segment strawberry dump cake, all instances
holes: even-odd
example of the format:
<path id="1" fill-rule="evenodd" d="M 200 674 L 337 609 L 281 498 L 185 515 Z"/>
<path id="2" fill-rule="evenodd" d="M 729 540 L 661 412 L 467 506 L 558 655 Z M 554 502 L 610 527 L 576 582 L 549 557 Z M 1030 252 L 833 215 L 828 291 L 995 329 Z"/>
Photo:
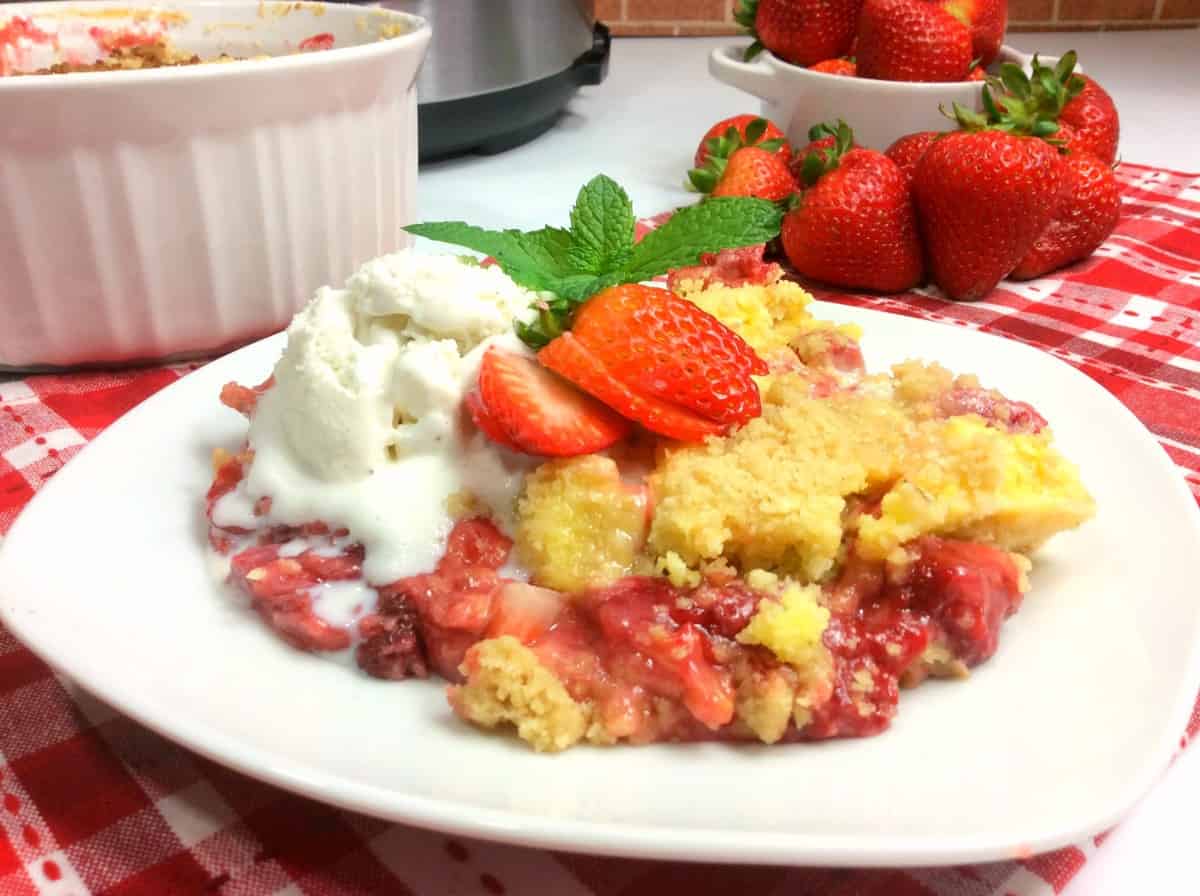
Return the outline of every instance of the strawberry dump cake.
<path id="1" fill-rule="evenodd" d="M 902 690 L 930 677 L 959 678 L 996 653 L 1001 625 L 1022 604 L 1033 551 L 1053 535 L 1088 520 L 1094 503 L 1037 410 L 935 364 L 912 360 L 878 373 L 865 370 L 856 327 L 823 322 L 810 313 L 810 296 L 763 258 L 762 246 L 778 229 L 779 210 L 757 199 L 709 199 L 635 243 L 628 200 L 613 182 L 598 177 L 581 192 L 568 229 L 493 232 L 454 223 L 415 225 L 414 232 L 488 253 L 498 264 L 404 251 L 366 263 L 341 289 L 323 288 L 289 328 L 287 348 L 269 380 L 257 387 L 228 384 L 221 400 L 251 420 L 245 445 L 218 455 L 207 503 L 211 543 L 247 604 L 281 637 L 299 649 L 352 655 L 362 673 L 390 680 L 441 676 L 456 715 L 485 729 L 507 725 L 538 751 L 594 744 L 705 740 L 787 742 L 872 735 L 889 727 Z M 667 272 L 667 288 L 641 283 Z"/>
<path id="2" fill-rule="evenodd" d="M 187 14 L 155 9 L 97 9 L 93 12 L 81 6 L 78 10 L 41 11 L 31 16 L 15 15 L 0 19 L 0 77 L 142 70 L 268 59 L 273 56 L 260 51 L 239 55 L 220 52 L 201 54 L 178 47 L 168 30 L 187 22 Z M 334 36 L 326 31 L 302 39 L 291 52 L 303 53 L 332 49 L 335 43 Z M 88 24 L 87 18 L 128 20 L 116 26 Z"/>

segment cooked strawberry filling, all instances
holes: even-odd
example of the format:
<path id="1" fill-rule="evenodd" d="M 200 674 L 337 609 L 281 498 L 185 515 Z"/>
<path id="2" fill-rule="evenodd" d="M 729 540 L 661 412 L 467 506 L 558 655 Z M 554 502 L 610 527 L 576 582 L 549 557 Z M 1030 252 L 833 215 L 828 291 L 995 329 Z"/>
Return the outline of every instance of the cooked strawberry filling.
<path id="1" fill-rule="evenodd" d="M 351 645 L 351 636 L 345 629 L 331 624 L 315 613 L 311 591 L 315 586 L 329 582 L 358 580 L 361 576 L 362 549 L 354 547 L 328 557 L 309 548 L 296 556 L 280 556 L 280 544 L 264 544 L 248 548 L 235 555 L 231 562 L 231 579 L 250 597 L 252 608 L 287 642 L 300 649 L 319 651 L 343 650 Z"/>
<path id="2" fill-rule="evenodd" d="M 261 618 L 292 646 L 313 651 L 343 650 L 357 642 L 356 661 L 367 674 L 384 679 L 425 678 L 431 671 L 452 682 L 462 681 L 469 650 L 480 642 L 508 635 L 525 644 L 578 702 L 592 706 L 607 737 L 637 742 L 753 738 L 753 733 L 734 719 L 738 690 L 775 676 L 792 679 L 797 673 L 763 647 L 737 641 L 766 596 L 737 578 L 714 579 L 694 588 L 677 588 L 661 577 L 628 576 L 607 587 L 569 595 L 501 576 L 512 542 L 488 520 L 477 518 L 460 521 L 451 532 L 444 555 L 433 571 L 379 587 L 377 608 L 354 626 L 335 626 L 313 611 L 313 590 L 325 583 L 361 579 L 362 548 L 344 547 L 321 525 L 270 528 L 232 557 L 231 576 Z M 809 740 L 872 735 L 885 730 L 896 711 L 901 682 L 924 678 L 923 655 L 931 645 L 942 644 L 950 657 L 969 667 L 995 652 L 1000 625 L 1020 604 L 1019 574 L 1008 553 L 981 544 L 927 537 L 910 546 L 914 559 L 902 581 L 888 582 L 880 566 L 852 561 L 822 595 L 832 617 L 821 638 L 830 658 L 829 668 L 811 690 L 808 717 L 789 722 L 783 740 Z M 230 489 L 240 477 L 243 463 L 234 456 L 219 469 L 212 493 Z M 326 544 L 286 556 L 280 550 L 299 536 Z"/>
<path id="3" fill-rule="evenodd" d="M 701 256 L 699 265 L 675 269 L 668 274 L 668 286 L 673 291 L 683 282 L 699 283 L 706 287 L 715 285 L 733 287 L 772 283 L 782 278 L 783 270 L 777 263 L 764 261 L 765 244 L 724 250 L 718 253 L 707 253 Z"/>
<path id="4" fill-rule="evenodd" d="M 982 417 L 992 425 L 1017 433 L 1037 433 L 1046 427 L 1047 421 L 1030 405 L 1024 402 L 1010 400 L 994 390 L 957 387 L 945 393 L 939 401 L 939 410 L 944 417 L 975 413 Z"/>

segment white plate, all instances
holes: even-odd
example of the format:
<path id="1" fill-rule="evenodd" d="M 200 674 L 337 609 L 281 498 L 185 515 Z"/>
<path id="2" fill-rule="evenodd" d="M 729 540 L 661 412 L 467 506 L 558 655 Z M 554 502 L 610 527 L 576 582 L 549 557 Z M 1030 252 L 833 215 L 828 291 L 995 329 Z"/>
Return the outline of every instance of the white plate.
<path id="1" fill-rule="evenodd" d="M 220 359 L 162 391 L 112 426 L 50 482 L 17 521 L 0 553 L 0 612 L 7 626 L 47 661 L 108 702 L 170 738 L 251 775 L 313 797 L 378 816 L 477 837 L 588 852 L 729 862 L 840 865 L 956 863 L 1014 857 L 1076 841 L 1113 823 L 1148 788 L 1169 761 L 1200 683 L 1200 603 L 1195 600 L 1194 558 L 1200 555 L 1200 515 L 1165 453 L 1122 405 L 1084 375 L 1044 353 L 1000 338 L 865 310 L 820 305 L 817 315 L 864 323 L 868 360 L 873 368 L 914 355 L 935 359 L 1035 404 L 1052 423 L 1063 451 L 1078 462 L 1100 508 L 1095 521 L 1057 539 L 1040 555 L 1025 607 L 1006 625 L 999 652 L 966 682 L 931 683 L 904 695 L 894 728 L 878 738 L 769 748 L 707 745 L 604 749 L 581 747 L 557 756 L 536 755 L 511 737 L 484 736 L 452 717 L 438 682 L 385 683 L 287 647 L 215 587 L 207 567 L 201 496 L 210 481 L 210 449 L 237 444 L 246 425 L 216 399 L 224 381 L 259 382 L 283 347 L 277 336 Z"/>

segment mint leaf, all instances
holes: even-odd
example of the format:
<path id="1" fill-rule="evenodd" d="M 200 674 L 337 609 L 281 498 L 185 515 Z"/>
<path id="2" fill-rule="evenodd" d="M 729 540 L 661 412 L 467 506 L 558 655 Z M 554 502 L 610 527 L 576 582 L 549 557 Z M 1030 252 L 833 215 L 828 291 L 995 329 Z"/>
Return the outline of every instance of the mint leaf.
<path id="1" fill-rule="evenodd" d="M 632 206 L 626 193 L 616 182 L 604 175 L 598 175 L 586 184 L 579 193 L 571 214 L 570 247 L 566 258 L 573 273 L 598 275 L 622 268 L 628 260 L 633 245 L 634 221 Z"/>
<path id="2" fill-rule="evenodd" d="M 461 246 L 492 256 L 515 282 L 529 289 L 553 291 L 558 280 L 566 271 L 566 255 L 561 234 L 567 233 L 549 228 L 529 234 L 515 230 L 491 231 L 461 222 L 429 222 L 406 226 L 405 230 L 416 235 Z"/>
<path id="3" fill-rule="evenodd" d="M 765 200 L 743 197 L 718 197 L 709 199 L 697 205 L 681 208 L 664 224 L 648 233 L 634 248 L 629 262 L 617 282 L 637 282 L 651 279 L 674 268 L 696 263 L 701 254 L 767 242 L 778 235 L 783 211 L 775 204 Z"/>
<path id="4" fill-rule="evenodd" d="M 514 281 L 527 289 L 553 294 L 538 299 L 536 320 L 516 327 L 521 338 L 534 348 L 544 345 L 568 327 L 576 307 L 606 287 L 653 278 L 673 268 L 696 263 L 701 254 L 766 242 L 778 235 L 783 211 L 769 201 L 742 197 L 711 198 L 699 205 L 679 209 L 672 218 L 634 245 L 635 221 L 627 193 L 608 177 L 599 174 L 581 190 L 571 214 L 572 227 L 568 230 L 550 227 L 530 232 L 514 230 L 493 231 L 459 222 L 433 222 L 410 225 L 404 229 L 416 235 L 461 246 L 492 256 Z"/>
<path id="5" fill-rule="evenodd" d="M 506 232 L 519 233 L 521 240 L 536 244 L 539 252 L 544 252 L 549 257 L 555 260 L 556 269 L 566 270 L 569 266 L 568 257 L 572 243 L 572 234 L 570 230 L 548 226 L 536 231 L 528 232 L 508 231 Z"/>

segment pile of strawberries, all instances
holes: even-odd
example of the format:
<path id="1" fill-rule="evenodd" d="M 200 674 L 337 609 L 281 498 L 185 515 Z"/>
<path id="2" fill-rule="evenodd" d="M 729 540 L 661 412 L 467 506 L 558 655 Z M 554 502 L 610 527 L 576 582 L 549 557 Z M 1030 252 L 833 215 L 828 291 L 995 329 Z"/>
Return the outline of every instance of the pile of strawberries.
<path id="1" fill-rule="evenodd" d="M 829 74 L 899 81 L 944 82 L 982 79 L 984 70 L 998 55 L 1007 25 L 1007 0 L 741 0 L 734 18 L 756 38 L 745 54 L 748 60 L 765 48 L 784 61 Z"/>
<path id="2" fill-rule="evenodd" d="M 702 139 L 690 177 L 697 189 L 716 195 L 748 195 L 783 202 L 790 208 L 782 223 L 781 244 L 790 263 L 800 275 L 838 287 L 889 292 L 906 291 L 930 279 L 952 300 L 982 299 L 1002 278 L 1032 279 L 1090 256 L 1115 228 L 1120 212 L 1119 188 L 1112 171 L 1117 152 L 1119 121 L 1112 99 L 1096 81 L 1074 73 L 1075 53 L 1067 53 L 1053 69 L 1035 59 L 1031 76 L 1009 63 L 982 87 L 984 111 L 979 114 L 956 105 L 951 118 L 957 129 L 906 135 L 882 152 L 855 146 L 851 129 L 843 123 L 816 125 L 809 133 L 810 144 L 795 150 L 773 124 L 746 114 L 719 122 Z"/>

